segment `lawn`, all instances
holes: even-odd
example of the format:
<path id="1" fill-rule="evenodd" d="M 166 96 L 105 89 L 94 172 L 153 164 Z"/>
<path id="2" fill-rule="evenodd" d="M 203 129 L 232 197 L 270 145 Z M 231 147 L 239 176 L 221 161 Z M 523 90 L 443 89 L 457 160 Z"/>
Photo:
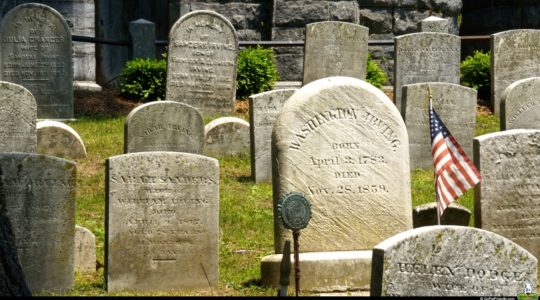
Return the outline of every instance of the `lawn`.
<path id="1" fill-rule="evenodd" d="M 255 184 L 250 178 L 250 157 L 220 158 L 220 242 L 219 271 L 220 279 L 219 286 L 211 291 L 188 291 L 164 293 L 107 293 L 104 288 L 103 271 L 101 266 L 96 274 L 76 274 L 74 289 L 64 295 L 74 296 L 135 295 L 173 295 L 177 296 L 190 295 L 198 295 L 275 296 L 276 290 L 260 286 L 260 262 L 263 257 L 273 253 L 273 232 L 272 187 L 269 183 Z M 76 223 L 91 230 L 96 236 L 97 259 L 100 265 L 104 263 L 104 255 L 105 165 L 105 159 L 111 156 L 123 154 L 123 133 L 125 116 L 96 117 L 79 116 L 77 120 L 69 123 L 80 135 L 85 143 L 88 154 L 87 158 L 76 160 L 78 168 L 77 181 L 77 200 Z M 413 206 L 434 201 L 432 171 L 415 170 L 412 174 L 412 188 Z M 498 119 L 491 115 L 477 115 L 476 135 L 498 131 Z M 473 211 L 473 191 L 471 190 L 457 201 Z M 247 119 L 245 103 L 241 103 L 242 110 L 237 116 Z"/>

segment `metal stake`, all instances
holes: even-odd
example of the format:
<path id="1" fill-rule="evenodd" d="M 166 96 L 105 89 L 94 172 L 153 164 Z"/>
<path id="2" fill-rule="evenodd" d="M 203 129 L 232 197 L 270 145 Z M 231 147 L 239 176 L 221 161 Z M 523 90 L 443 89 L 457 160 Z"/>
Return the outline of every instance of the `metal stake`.
<path id="1" fill-rule="evenodd" d="M 300 277 L 299 256 L 299 245 L 298 240 L 300 235 L 300 231 L 296 229 L 293 233 L 294 254 L 295 277 L 295 294 L 298 298 L 299 295 L 300 289 Z"/>

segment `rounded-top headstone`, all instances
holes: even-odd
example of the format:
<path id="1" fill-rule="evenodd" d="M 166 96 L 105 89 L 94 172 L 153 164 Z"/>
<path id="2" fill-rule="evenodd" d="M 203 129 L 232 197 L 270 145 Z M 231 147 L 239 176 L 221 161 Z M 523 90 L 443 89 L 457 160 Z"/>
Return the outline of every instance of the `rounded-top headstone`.
<path id="1" fill-rule="evenodd" d="M 409 158 L 409 149 L 406 127 L 396 107 L 383 92 L 365 81 L 348 77 L 329 77 L 312 82 L 294 93 L 285 104 L 275 123 L 272 138 L 272 149 L 274 197 L 274 213 L 280 198 L 291 192 L 302 192 L 309 198 L 312 205 L 312 215 L 310 224 L 302 233 L 300 240 L 303 251 L 309 252 L 370 249 L 379 242 L 399 232 L 412 228 Z M 275 252 L 281 253 L 284 241 L 291 235 L 275 218 Z"/>
<path id="2" fill-rule="evenodd" d="M 36 102 L 33 96 L 27 89 L 20 85 L 8 82 L 0 81 L 0 152 L 35 152 L 37 143 L 36 130 L 36 121 L 37 113 Z"/>
<path id="3" fill-rule="evenodd" d="M 180 18 L 172 27 L 169 34 L 169 47 L 167 61 L 168 70 L 167 72 L 166 99 L 186 103 L 198 109 L 203 116 L 223 115 L 233 113 L 236 90 L 235 84 L 236 80 L 236 66 L 238 47 L 238 38 L 235 30 L 231 23 L 223 16 L 211 11 L 202 10 L 189 13 Z"/>
<path id="4" fill-rule="evenodd" d="M 12 9 L 4 16 L 0 25 L 0 79 L 22 85 L 30 91 L 35 98 L 37 105 L 37 117 L 41 119 L 70 119 L 74 118 L 73 90 L 72 45 L 70 28 L 60 13 L 48 6 L 34 3 L 20 5 Z"/>
<path id="5" fill-rule="evenodd" d="M 249 123 L 242 119 L 235 117 L 222 117 L 212 121 L 205 126 L 205 142 L 204 151 L 207 156 L 224 156 L 245 155 L 249 155 L 250 151 L 250 132 Z"/>
<path id="6" fill-rule="evenodd" d="M 519 245 L 504 237 L 489 231 L 465 226 L 427 226 L 403 232 L 388 239 L 374 247 L 373 254 L 370 296 L 514 296 L 523 290 L 527 283 L 533 286 L 537 286 L 537 259 L 530 253 Z"/>
<path id="7" fill-rule="evenodd" d="M 203 152 L 204 142 L 204 122 L 200 113 L 193 107 L 184 103 L 172 101 L 156 101 L 139 106 L 131 111 L 126 118 L 124 140 L 125 153 L 153 151 L 170 151 L 200 154 Z"/>
<path id="8" fill-rule="evenodd" d="M 509 85 L 505 90 L 501 99 L 501 105 L 500 124 L 501 130 L 516 129 L 540 129 L 540 77 L 532 77 L 516 81 Z"/>
<path id="9" fill-rule="evenodd" d="M 434 32 L 449 33 L 449 23 L 447 19 L 442 18 L 434 16 L 430 16 L 430 17 L 424 19 L 419 22 L 418 26 L 420 31 L 423 32 Z"/>
<path id="10" fill-rule="evenodd" d="M 45 120 L 37 123 L 36 130 L 37 128 L 37 153 L 66 158 L 76 159 L 81 158 L 85 158 L 87 155 L 86 149 L 84 143 L 78 133 L 70 126 L 61 122 L 50 120 Z"/>

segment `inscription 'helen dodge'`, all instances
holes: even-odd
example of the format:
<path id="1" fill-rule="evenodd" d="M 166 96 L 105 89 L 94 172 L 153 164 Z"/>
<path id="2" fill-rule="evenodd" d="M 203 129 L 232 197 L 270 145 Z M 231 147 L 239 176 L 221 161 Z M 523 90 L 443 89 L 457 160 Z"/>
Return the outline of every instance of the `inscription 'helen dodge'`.
<path id="1" fill-rule="evenodd" d="M 37 105 L 37 119 L 70 119 L 74 118 L 73 95 L 72 45 L 70 29 L 61 14 L 46 5 L 36 4 L 24 4 L 14 8 L 5 15 L 0 26 L 0 79 L 6 81 L 18 84 L 29 90 L 35 98 Z"/>
<path id="2" fill-rule="evenodd" d="M 106 261 L 105 277 L 108 291 L 167 291 L 183 289 L 204 289 L 216 286 L 218 282 L 219 182 L 219 168 L 217 159 L 194 154 L 175 152 L 139 152 L 112 157 L 107 160 L 107 205 L 108 209 L 106 225 Z"/>

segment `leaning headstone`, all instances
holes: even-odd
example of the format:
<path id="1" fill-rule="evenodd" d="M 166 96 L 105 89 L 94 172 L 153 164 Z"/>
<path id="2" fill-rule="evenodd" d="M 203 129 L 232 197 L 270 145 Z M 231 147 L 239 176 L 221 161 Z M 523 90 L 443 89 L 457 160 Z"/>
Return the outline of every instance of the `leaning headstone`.
<path id="1" fill-rule="evenodd" d="M 126 120 L 124 139 L 125 137 L 124 147 L 125 153 L 153 151 L 172 151 L 199 154 L 203 153 L 204 141 L 204 123 L 201 115 L 196 109 L 189 105 L 182 103 L 171 101 L 156 101 L 141 105 L 131 111 Z"/>
<path id="2" fill-rule="evenodd" d="M 501 32 L 491 35 L 491 67 L 490 71 L 491 79 L 491 104 L 495 115 L 500 117 L 500 105 L 503 93 L 508 86 L 518 80 L 536 76 L 540 76 L 540 30 L 536 29 L 519 29 Z"/>
<path id="3" fill-rule="evenodd" d="M 106 199 L 107 210 L 106 237 L 105 278 L 108 291 L 168 291 L 184 289 L 209 289 L 218 285 L 219 204 L 219 165 L 216 159 L 195 154 L 175 152 L 138 152 L 107 158 Z"/>
<path id="4" fill-rule="evenodd" d="M 419 31 L 424 32 L 434 32 L 449 33 L 449 23 L 447 19 L 442 18 L 434 16 L 430 16 L 430 17 L 424 19 L 420 21 L 418 25 L 419 29 Z"/>
<path id="5" fill-rule="evenodd" d="M 81 158 L 85 158 L 87 155 L 86 149 L 84 143 L 78 133 L 70 126 L 61 122 L 49 120 L 38 121 L 36 128 L 37 130 L 37 153 L 64 158 L 76 159 Z"/>
<path id="6" fill-rule="evenodd" d="M 396 37 L 394 46 L 395 52 L 394 87 L 394 96 L 395 104 L 400 112 L 402 109 L 402 87 L 409 84 L 425 82 L 443 82 L 459 84 L 460 80 L 460 63 L 461 41 L 459 36 L 444 33 L 432 32 L 423 32 L 408 34 Z"/>
<path id="7" fill-rule="evenodd" d="M 444 123 L 466 153 L 472 158 L 472 146 L 475 133 L 476 119 L 476 111 L 477 91 L 467 87 L 449 83 L 442 83 L 430 82 L 428 83 L 420 83 L 403 86 L 402 107 L 402 115 L 406 124 L 409 137 L 410 155 L 410 162 L 411 170 L 418 168 L 433 168 L 433 161 L 429 119 L 427 105 L 428 107 L 428 89 L 431 88 L 432 94 L 432 105 Z"/>
<path id="8" fill-rule="evenodd" d="M 379 244 L 373 250 L 372 272 L 370 296 L 514 296 L 521 292 L 527 284 L 537 287 L 537 259 L 529 252 L 517 244 L 493 232 L 464 226 L 429 226 L 406 231 L 390 238 Z"/>
<path id="9" fill-rule="evenodd" d="M 5 198 L 7 214 L 12 223 L 20 262 L 28 284 L 32 292 L 46 291 L 51 292 L 64 292 L 72 288 L 74 283 L 74 247 L 75 221 L 76 167 L 75 163 L 64 159 L 44 155 L 12 152 L 13 153 L 0 153 L 0 169 L 2 188 L 0 192 L 0 198 Z"/>
<path id="10" fill-rule="evenodd" d="M 236 90 L 235 84 L 236 80 L 236 64 L 238 48 L 238 39 L 235 29 L 227 19 L 213 11 L 195 11 L 185 15 L 176 22 L 172 27 L 169 34 L 169 44 L 167 62 L 168 66 L 166 88 L 166 99 L 186 103 L 198 109 L 203 116 L 208 116 L 228 114 L 234 112 L 234 105 Z"/>
<path id="11" fill-rule="evenodd" d="M 370 251 L 373 246 L 387 238 L 412 227 L 409 155 L 407 132 L 404 122 L 394 104 L 382 91 L 362 80 L 348 77 L 329 77 L 312 82 L 294 93 L 285 104 L 274 125 L 272 143 L 275 253 L 280 254 L 285 240 L 290 238 L 291 233 L 280 224 L 277 218 L 277 205 L 282 197 L 291 192 L 300 192 L 306 195 L 312 205 L 312 216 L 308 227 L 302 231 L 299 242 L 303 251 L 300 255 L 301 264 L 308 259 L 313 268 L 318 286 L 314 286 L 309 279 L 301 279 L 302 289 L 327 290 L 338 289 L 342 290 L 365 288 L 365 277 L 369 278 L 369 270 L 359 267 L 369 265 Z M 273 275 L 265 272 L 272 269 L 272 257 L 263 259 L 262 280 L 264 284 L 275 282 Z"/>
<path id="12" fill-rule="evenodd" d="M 471 214 L 471 211 L 465 207 L 453 201 L 444 211 L 440 219 L 440 225 L 449 225 L 468 226 Z M 437 218 L 438 211 L 437 210 L 437 202 L 430 202 L 428 203 L 416 206 L 413 210 L 413 228 L 416 228 L 425 226 L 438 225 Z"/>
<path id="13" fill-rule="evenodd" d="M 36 103 L 31 93 L 22 86 L 8 82 L 0 81 L 0 152 L 35 152 L 37 140 L 36 135 L 36 116 L 37 112 Z"/>
<path id="14" fill-rule="evenodd" d="M 369 30 L 367 27 L 351 23 L 334 21 L 325 21 L 306 25 L 304 56 L 303 81 L 304 85 L 315 80 L 332 76 L 347 76 L 365 80 L 368 49 L 368 34 Z"/>
<path id="15" fill-rule="evenodd" d="M 249 120 L 250 136 L 251 158 L 251 172 L 253 180 L 257 183 L 262 182 L 271 182 L 272 178 L 271 159 L 271 137 L 273 125 L 278 114 L 281 110 L 284 103 L 297 89 L 284 89 L 280 90 L 275 90 L 253 95 L 249 97 L 249 111 L 250 115 Z"/>
<path id="16" fill-rule="evenodd" d="M 537 166 L 540 162 L 540 130 L 524 129 L 514 129 L 480 136 L 474 139 L 474 161 L 482 176 L 482 181 L 475 188 L 475 226 L 501 235 L 517 243 L 532 253 L 535 257 L 540 257 L 540 222 L 538 215 L 540 204 L 540 198 L 538 178 L 540 178 L 540 170 Z"/>
<path id="17" fill-rule="evenodd" d="M 0 25 L 0 79 L 21 85 L 28 89 L 34 97 L 37 104 L 37 117 L 41 119 L 74 119 L 73 88 L 72 47 L 71 34 L 69 27 L 60 13 L 46 5 L 32 3 L 19 5 L 11 10 L 4 16 Z"/>
<path id="18" fill-rule="evenodd" d="M 250 126 L 248 122 L 242 119 L 235 117 L 222 117 L 212 121 L 205 126 L 205 142 L 204 151 L 205 155 L 214 157 L 244 155 L 249 156 L 250 152 Z"/>
<path id="19" fill-rule="evenodd" d="M 75 244 L 74 263 L 75 271 L 88 273 L 89 272 L 96 272 L 96 246 L 95 235 L 91 231 L 86 228 L 76 225 L 75 232 Z"/>
<path id="20" fill-rule="evenodd" d="M 540 129 L 540 77 L 532 77 L 516 81 L 509 85 L 505 90 L 501 99 L 500 126 L 501 130 L 514 129 Z"/>

